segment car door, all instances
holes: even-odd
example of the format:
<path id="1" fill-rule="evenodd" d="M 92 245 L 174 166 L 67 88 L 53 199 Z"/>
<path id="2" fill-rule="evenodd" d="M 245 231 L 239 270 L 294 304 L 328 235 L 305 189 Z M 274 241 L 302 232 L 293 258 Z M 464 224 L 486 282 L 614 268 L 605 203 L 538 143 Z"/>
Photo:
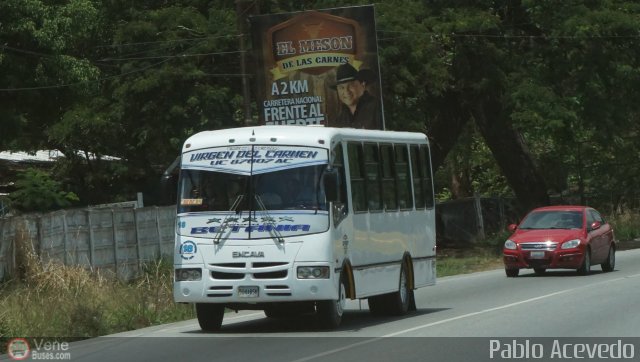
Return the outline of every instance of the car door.
<path id="1" fill-rule="evenodd" d="M 593 215 L 595 220 L 601 223 L 600 233 L 601 233 L 602 261 L 605 261 L 608 257 L 609 250 L 610 246 L 613 241 L 613 231 L 611 226 L 601 215 L 598 211 L 592 210 Z"/>
<path id="2" fill-rule="evenodd" d="M 591 238 L 592 262 L 594 264 L 598 264 L 605 260 L 608 250 L 608 246 L 606 236 L 605 237 L 609 225 L 604 223 L 602 218 L 599 213 L 592 209 L 587 209 L 587 226 L 590 238 Z M 591 226 L 596 221 L 600 223 L 600 227 L 596 229 L 592 229 Z"/>

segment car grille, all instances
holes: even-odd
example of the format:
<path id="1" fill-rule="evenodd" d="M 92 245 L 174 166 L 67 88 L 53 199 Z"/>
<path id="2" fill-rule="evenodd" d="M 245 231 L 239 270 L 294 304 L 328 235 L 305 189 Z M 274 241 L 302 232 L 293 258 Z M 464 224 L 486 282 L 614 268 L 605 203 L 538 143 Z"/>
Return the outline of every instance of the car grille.
<path id="1" fill-rule="evenodd" d="M 533 250 L 548 251 L 552 251 L 556 249 L 558 244 L 559 243 L 553 242 L 530 242 L 528 243 L 521 243 L 520 245 L 522 250 Z"/>
<path id="2" fill-rule="evenodd" d="M 548 266 L 550 264 L 550 260 L 546 259 L 526 259 L 527 264 L 531 267 L 533 268 L 540 267 Z"/>

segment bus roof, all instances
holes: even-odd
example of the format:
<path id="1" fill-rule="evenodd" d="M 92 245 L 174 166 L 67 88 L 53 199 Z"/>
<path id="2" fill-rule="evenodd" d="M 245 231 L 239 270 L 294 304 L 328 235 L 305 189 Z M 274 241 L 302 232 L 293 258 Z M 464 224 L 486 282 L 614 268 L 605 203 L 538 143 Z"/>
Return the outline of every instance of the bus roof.
<path id="1" fill-rule="evenodd" d="M 427 138 L 424 134 L 416 132 L 407 132 L 372 130 L 348 128 L 337 128 L 317 126 L 269 126 L 265 125 L 217 130 L 200 132 L 188 138 L 185 142 L 183 152 L 190 150 L 220 146 L 255 144 L 291 144 L 330 147 L 328 141 L 337 139 L 342 140 L 383 141 L 401 143 L 409 142 L 428 144 Z"/>

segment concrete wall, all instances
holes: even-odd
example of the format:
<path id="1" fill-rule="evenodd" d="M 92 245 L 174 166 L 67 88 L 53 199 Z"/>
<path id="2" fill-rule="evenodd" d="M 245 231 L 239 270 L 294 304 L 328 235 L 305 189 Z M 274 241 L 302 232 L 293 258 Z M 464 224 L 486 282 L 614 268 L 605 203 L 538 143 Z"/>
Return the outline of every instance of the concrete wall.
<path id="1" fill-rule="evenodd" d="M 29 241 L 44 263 L 54 261 L 69 265 L 81 265 L 91 269 L 110 270 L 123 280 L 136 276 L 144 262 L 153 260 L 163 255 L 172 256 L 174 248 L 175 220 L 175 206 L 161 207 L 97 209 L 75 209 L 58 211 L 45 214 L 33 214 L 0 219 L 0 280 L 6 279 L 16 273 L 16 250 L 15 243 L 17 239 Z"/>

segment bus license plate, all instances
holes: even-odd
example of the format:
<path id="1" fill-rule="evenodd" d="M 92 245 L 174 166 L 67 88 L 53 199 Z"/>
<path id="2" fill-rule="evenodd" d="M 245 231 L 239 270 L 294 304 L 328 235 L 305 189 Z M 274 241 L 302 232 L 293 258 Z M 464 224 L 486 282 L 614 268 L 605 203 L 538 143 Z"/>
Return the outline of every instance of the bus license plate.
<path id="1" fill-rule="evenodd" d="M 543 251 L 531 251 L 530 254 L 530 259 L 544 259 L 545 255 L 545 252 Z"/>
<path id="2" fill-rule="evenodd" d="M 243 298 L 255 298 L 259 296 L 259 287 L 257 286 L 239 286 L 238 289 L 238 297 Z"/>

